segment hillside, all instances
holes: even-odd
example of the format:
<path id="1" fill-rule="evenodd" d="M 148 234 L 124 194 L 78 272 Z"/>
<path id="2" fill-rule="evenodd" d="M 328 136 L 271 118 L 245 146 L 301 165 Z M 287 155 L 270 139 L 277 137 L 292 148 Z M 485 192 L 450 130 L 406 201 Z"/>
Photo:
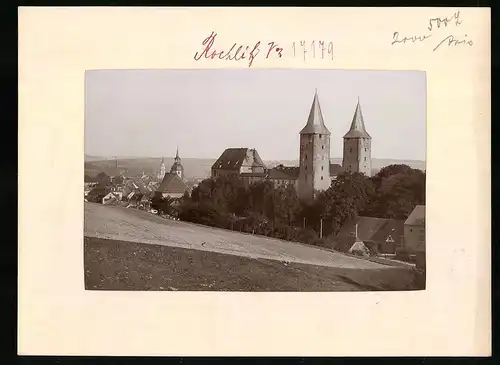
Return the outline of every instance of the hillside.
<path id="1" fill-rule="evenodd" d="M 134 176 L 144 173 L 149 174 L 157 172 L 161 162 L 161 158 L 127 157 L 117 157 L 117 160 L 111 159 L 106 160 L 101 157 L 85 155 L 85 174 L 92 176 L 96 175 L 100 172 L 104 172 L 109 175 L 114 175 L 115 167 L 117 162 L 120 172 L 125 172 L 129 175 Z M 211 168 L 216 159 L 196 158 L 183 158 L 182 161 L 185 171 L 186 178 L 201 178 L 210 176 Z M 372 167 L 375 173 L 382 167 L 392 164 L 405 164 L 418 169 L 425 171 L 425 161 L 388 159 L 380 159 L 372 158 Z M 281 164 L 288 166 L 298 166 L 298 160 L 269 160 L 265 162 L 266 166 L 271 167 Z M 165 158 L 165 163 L 168 169 L 174 163 L 174 158 Z M 332 158 L 330 162 L 340 164 L 343 161 L 339 158 Z"/>
<path id="2" fill-rule="evenodd" d="M 84 248 L 85 288 L 92 290 L 188 290 L 255 291 L 355 291 L 378 290 L 418 290 L 424 288 L 425 283 L 408 265 L 374 262 L 311 246 L 254 235 L 213 228 L 182 222 L 168 220 L 139 210 L 85 203 Z"/>

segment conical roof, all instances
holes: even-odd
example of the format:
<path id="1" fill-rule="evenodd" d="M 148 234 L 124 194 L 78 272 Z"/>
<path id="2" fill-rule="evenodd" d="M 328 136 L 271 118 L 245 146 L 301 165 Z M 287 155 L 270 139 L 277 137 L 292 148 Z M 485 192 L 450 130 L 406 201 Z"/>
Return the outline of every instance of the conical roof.
<path id="1" fill-rule="evenodd" d="M 345 134 L 343 138 L 372 138 L 368 133 L 365 128 L 364 121 L 360 104 L 359 99 L 356 108 L 351 125 L 349 131 Z"/>
<path id="2" fill-rule="evenodd" d="M 179 159 L 179 150 L 177 145 L 176 155 L 175 158 L 178 159 Z"/>
<path id="3" fill-rule="evenodd" d="M 326 127 L 324 123 L 323 118 L 318 96 L 316 90 L 310 112 L 306 126 L 301 130 L 300 134 L 325 134 L 330 135 L 330 131 Z"/>

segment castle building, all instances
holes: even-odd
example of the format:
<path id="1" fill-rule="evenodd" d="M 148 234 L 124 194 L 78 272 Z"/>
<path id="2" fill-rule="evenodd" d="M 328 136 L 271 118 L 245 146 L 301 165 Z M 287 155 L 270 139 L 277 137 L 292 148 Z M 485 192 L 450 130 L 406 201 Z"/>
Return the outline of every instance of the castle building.
<path id="1" fill-rule="evenodd" d="M 255 149 L 243 148 L 227 148 L 213 165 L 211 173 L 212 179 L 224 175 L 236 175 L 240 177 L 248 184 L 269 180 L 277 187 L 292 185 L 296 188 L 299 199 L 309 201 L 314 199 L 318 192 L 328 189 L 339 174 L 345 171 L 362 173 L 371 177 L 371 137 L 366 130 L 360 105 L 358 101 L 349 131 L 344 136 L 343 160 L 342 165 L 330 163 L 330 138 L 331 134 L 324 122 L 318 95 L 316 90 L 306 124 L 300 132 L 299 166 L 287 166 L 279 165 L 273 168 L 267 168 Z"/>
<path id="2" fill-rule="evenodd" d="M 183 181 L 184 179 L 184 169 L 181 163 L 181 159 L 179 156 L 179 151 L 177 147 L 176 155 L 174 160 L 174 164 L 172 166 L 170 172 L 173 173 L 177 174 Z"/>
<path id="3" fill-rule="evenodd" d="M 211 176 L 214 178 L 226 175 L 238 175 L 242 177 L 260 179 L 265 177 L 266 166 L 255 149 L 245 148 L 227 148 L 213 165 L 211 171 Z"/>
<path id="4" fill-rule="evenodd" d="M 326 190 L 331 185 L 330 170 L 330 131 L 325 126 L 317 92 L 315 92 L 314 98 L 306 125 L 300 132 L 299 174 L 298 189 L 298 195 L 301 200 L 313 200 L 317 191 Z"/>
<path id="5" fill-rule="evenodd" d="M 342 164 L 344 171 L 362 173 L 367 176 L 371 176 L 371 137 L 366 131 L 360 103 L 358 98 L 358 101 L 352 121 L 349 131 L 344 135 L 343 164 Z"/>

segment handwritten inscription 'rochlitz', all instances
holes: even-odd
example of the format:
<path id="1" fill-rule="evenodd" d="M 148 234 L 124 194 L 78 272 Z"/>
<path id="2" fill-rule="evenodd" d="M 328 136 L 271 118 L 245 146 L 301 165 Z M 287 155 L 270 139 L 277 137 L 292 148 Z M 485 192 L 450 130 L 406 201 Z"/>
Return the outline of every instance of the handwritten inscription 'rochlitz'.
<path id="1" fill-rule="evenodd" d="M 434 31 L 438 29 L 458 28 L 463 22 L 460 17 L 460 11 L 456 11 L 451 17 L 435 17 L 429 19 L 427 29 L 428 33 L 421 35 L 402 36 L 399 31 L 393 32 L 391 45 L 401 44 L 416 43 L 428 42 L 429 39 L 435 35 Z M 445 45 L 449 47 L 462 45 L 473 46 L 473 41 L 468 38 L 467 34 L 461 36 L 457 36 L 452 34 L 448 34 L 443 38 L 439 37 L 432 52 L 438 50 L 441 46 Z"/>
<path id="2" fill-rule="evenodd" d="M 214 45 L 217 35 L 213 30 L 208 37 L 204 39 L 202 43 L 203 49 L 200 51 L 195 53 L 194 58 L 197 61 L 203 58 L 208 59 L 213 59 L 217 58 L 221 60 L 238 61 L 245 60 L 250 68 L 261 51 L 261 41 L 257 41 L 255 44 L 249 45 L 243 45 L 236 43 L 233 44 L 229 50 L 217 49 Z M 276 57 L 281 58 L 283 50 L 279 45 L 274 42 L 269 42 L 266 47 L 265 58 L 275 55 Z"/>

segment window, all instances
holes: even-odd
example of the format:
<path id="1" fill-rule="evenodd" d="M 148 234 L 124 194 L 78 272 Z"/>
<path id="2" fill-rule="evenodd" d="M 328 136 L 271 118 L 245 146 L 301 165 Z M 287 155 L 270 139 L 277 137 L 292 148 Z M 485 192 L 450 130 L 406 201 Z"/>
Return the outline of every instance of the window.
<path id="1" fill-rule="evenodd" d="M 350 153 L 352 153 L 352 148 L 349 149 Z"/>
<path id="2" fill-rule="evenodd" d="M 364 161 L 366 161 L 366 157 L 364 157 Z"/>
<path id="3" fill-rule="evenodd" d="M 323 180 L 323 176 L 321 176 L 321 180 Z"/>
<path id="4" fill-rule="evenodd" d="M 367 150 L 367 148 L 365 148 L 365 153 Z"/>
<path id="5" fill-rule="evenodd" d="M 324 169 L 324 167 L 322 165 L 321 168 L 322 172 Z"/>
<path id="6" fill-rule="evenodd" d="M 322 149 L 324 149 L 324 145 L 322 145 Z"/>
<path id="7" fill-rule="evenodd" d="M 305 166 L 305 171 L 307 171 L 307 166 Z"/>

